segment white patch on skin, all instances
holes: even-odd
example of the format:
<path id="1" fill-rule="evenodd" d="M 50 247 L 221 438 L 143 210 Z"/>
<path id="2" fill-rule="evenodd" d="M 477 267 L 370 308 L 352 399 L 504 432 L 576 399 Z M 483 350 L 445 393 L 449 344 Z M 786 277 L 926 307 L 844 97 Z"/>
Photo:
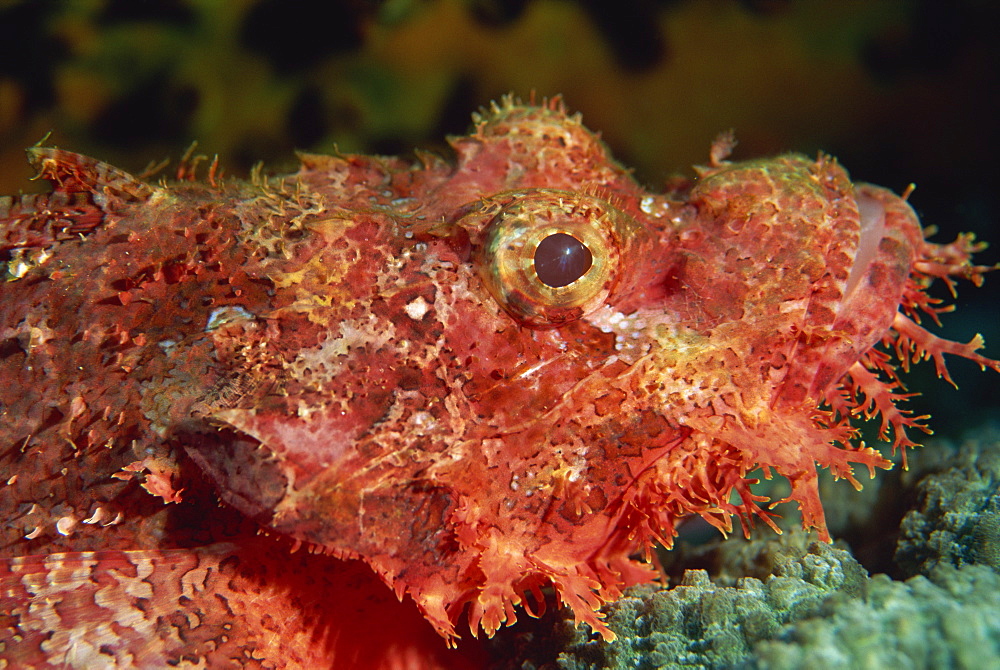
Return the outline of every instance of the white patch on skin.
<path id="1" fill-rule="evenodd" d="M 586 317 L 586 320 L 605 333 L 611 333 L 617 331 L 617 326 L 625 316 L 621 312 L 617 312 L 607 305 L 602 306 L 602 307 Z"/>
<path id="2" fill-rule="evenodd" d="M 573 456 L 571 461 L 568 465 L 569 471 L 567 478 L 569 482 L 575 482 L 579 480 L 587 470 L 588 462 L 586 458 L 588 450 L 587 447 L 581 447 L 573 452 Z"/>
<path id="3" fill-rule="evenodd" d="M 295 359 L 285 366 L 302 382 L 310 378 L 317 383 L 323 380 L 333 381 L 340 372 L 351 349 L 369 347 L 373 352 L 390 343 L 395 336 L 395 328 L 391 322 L 380 322 L 374 314 L 369 314 L 366 319 L 344 321 L 339 324 L 339 334 L 329 333 L 319 346 L 300 350 Z"/>
<path id="4" fill-rule="evenodd" d="M 659 218 L 663 217 L 670 212 L 670 206 L 664 197 L 658 197 L 650 195 L 646 195 L 640 201 L 640 208 L 643 213 Z M 674 217 L 673 222 L 680 223 L 680 217 Z"/>
<path id="5" fill-rule="evenodd" d="M 524 370 L 517 373 L 513 378 L 526 378 L 531 376 L 546 366 L 558 359 L 554 358 L 543 360 Z"/>
<path id="6" fill-rule="evenodd" d="M 61 535 L 66 536 L 70 535 L 78 522 L 75 518 L 68 516 L 63 516 L 56 523 L 56 529 Z"/>
<path id="7" fill-rule="evenodd" d="M 409 317 L 415 321 L 419 321 L 426 315 L 430 308 L 430 306 L 422 296 L 418 296 L 404 307 L 404 310 Z"/>
<path id="8" fill-rule="evenodd" d="M 418 411 L 411 416 L 409 421 L 412 431 L 418 436 L 429 434 L 438 427 L 438 421 L 433 415 L 425 411 Z"/>
<path id="9" fill-rule="evenodd" d="M 82 523 L 87 524 L 95 524 L 100 522 L 104 520 L 105 516 L 105 510 L 102 506 L 98 506 L 93 513 L 89 518 L 83 520 Z"/>
<path id="10" fill-rule="evenodd" d="M 646 336 L 649 323 L 646 318 L 638 313 L 626 315 L 621 312 L 614 311 L 607 305 L 585 318 L 604 333 L 615 333 L 615 350 L 626 355 L 631 354 L 632 358 L 647 352 L 649 348 L 647 343 L 637 342 Z"/>
<path id="11" fill-rule="evenodd" d="M 21 278 L 34 268 L 43 265 L 52 255 L 51 250 L 47 249 L 38 250 L 24 249 L 16 249 L 11 252 L 11 259 L 7 265 L 7 281 L 13 281 Z"/>
<path id="12" fill-rule="evenodd" d="M 239 320 L 249 320 L 254 318 L 254 315 L 247 310 L 240 306 L 225 306 L 213 310 L 210 314 L 205 328 L 205 332 L 210 332 L 219 328 L 229 323 Z"/>

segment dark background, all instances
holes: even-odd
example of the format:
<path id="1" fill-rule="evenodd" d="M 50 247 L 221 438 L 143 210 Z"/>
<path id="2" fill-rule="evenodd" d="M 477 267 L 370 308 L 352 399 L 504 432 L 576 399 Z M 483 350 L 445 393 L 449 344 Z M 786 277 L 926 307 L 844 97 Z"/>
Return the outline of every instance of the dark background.
<path id="1" fill-rule="evenodd" d="M 733 127 L 740 142 L 736 159 L 788 151 L 826 151 L 838 157 L 855 178 L 902 191 L 911 181 L 918 186 L 910 201 L 926 223 L 940 229 L 936 241 L 949 241 L 962 230 L 1000 245 L 1000 210 L 996 195 L 1000 83 L 996 34 L 1000 11 L 993 0 L 942 2 L 908 0 L 639 0 L 611 2 L 596 0 L 357 0 L 349 1 L 71 0 L 0 1 L 0 194 L 43 189 L 24 162 L 22 150 L 51 132 L 50 144 L 92 155 L 135 173 L 167 156 L 176 159 L 194 139 L 204 154 L 218 154 L 229 175 L 246 176 L 254 162 L 264 161 L 269 170 L 295 169 L 294 150 L 408 154 L 415 146 L 448 154 L 444 136 L 467 131 L 471 112 L 510 91 L 522 97 L 563 94 L 568 108 L 581 111 L 587 126 L 600 131 L 617 157 L 651 188 L 707 158 L 708 145 L 718 132 Z M 917 413 L 933 413 L 935 431 L 952 437 L 998 415 L 1000 378 L 962 360 L 950 365 L 961 392 L 933 379 L 933 365 L 920 365 L 907 379 L 925 395 L 911 403 Z M 1000 357 L 999 273 L 982 289 L 961 285 L 956 313 L 945 317 L 944 335 L 965 341 L 978 331 L 987 338 L 987 353 Z M 981 255 L 982 263 L 1000 260 L 996 246 Z"/>

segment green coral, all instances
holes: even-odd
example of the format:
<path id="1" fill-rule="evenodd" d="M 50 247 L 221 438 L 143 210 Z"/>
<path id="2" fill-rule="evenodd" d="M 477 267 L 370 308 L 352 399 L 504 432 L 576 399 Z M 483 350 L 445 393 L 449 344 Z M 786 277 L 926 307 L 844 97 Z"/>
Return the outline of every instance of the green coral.
<path id="1" fill-rule="evenodd" d="M 885 575 L 875 575 L 866 585 L 863 598 L 838 600 L 827 616 L 807 619 L 787 627 L 772 639 L 760 641 L 755 647 L 752 666 L 777 670 L 822 667 L 827 670 L 869 668 L 975 668 L 1000 667 L 1000 624 L 995 615 L 1000 609 L 1000 575 L 985 566 L 968 566 L 962 569 L 942 568 L 930 579 L 919 575 L 905 582 L 895 582 Z"/>
<path id="2" fill-rule="evenodd" d="M 899 583 L 882 574 L 869 578 L 847 551 L 814 542 L 802 556 L 785 556 L 774 576 L 764 581 L 746 577 L 734 587 L 715 586 L 704 571 L 689 571 L 682 585 L 669 590 L 637 589 L 610 607 L 607 621 L 619 637 L 614 643 L 578 638 L 558 658 L 554 666 L 562 670 L 632 669 L 639 670 L 750 668 L 788 669 L 797 668 L 967 668 L 1000 667 L 1000 623 L 994 615 L 1000 608 L 1000 575 L 986 566 L 940 567 L 931 578 L 920 576 Z"/>
<path id="3" fill-rule="evenodd" d="M 821 614 L 839 593 L 853 594 L 861 590 L 866 576 L 864 570 L 846 551 L 814 541 L 803 554 L 787 552 L 777 558 L 773 575 L 764 581 L 750 577 L 739 580 L 734 588 L 712 584 L 705 570 L 689 570 L 680 586 L 667 590 L 650 587 L 636 589 L 610 607 L 607 621 L 618 637 L 614 643 L 579 639 L 559 657 L 558 667 L 567 670 L 683 668 L 726 668 L 748 664 L 758 641 L 776 637 L 791 622 Z"/>
<path id="4" fill-rule="evenodd" d="M 960 566 L 970 564 L 985 564 L 1000 571 L 1000 432 L 995 429 L 986 431 L 980 440 L 968 440 L 958 452 L 937 450 L 937 454 L 924 452 L 914 468 L 916 472 L 930 473 L 916 481 L 917 504 L 903 519 L 895 558 L 904 575 L 929 574 L 939 565 Z M 917 479 L 919 475 L 910 474 L 910 479 Z"/>

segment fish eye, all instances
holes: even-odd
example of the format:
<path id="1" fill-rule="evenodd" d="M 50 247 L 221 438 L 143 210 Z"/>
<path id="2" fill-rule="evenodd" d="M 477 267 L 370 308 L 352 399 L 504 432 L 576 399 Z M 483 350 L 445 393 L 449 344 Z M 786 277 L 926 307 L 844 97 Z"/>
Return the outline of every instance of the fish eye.
<path id="1" fill-rule="evenodd" d="M 477 269 L 491 295 L 506 312 L 525 325 L 536 327 L 554 326 L 578 319 L 603 305 L 617 285 L 624 249 L 630 236 L 634 235 L 636 224 L 630 217 L 600 198 L 555 190 L 538 189 L 505 194 L 486 206 L 492 216 L 486 225 L 482 243 L 476 255 Z"/>
<path id="2" fill-rule="evenodd" d="M 593 264 L 593 255 L 584 243 L 573 236 L 562 232 L 549 235 L 537 245 L 534 255 L 534 267 L 539 280 L 546 285 L 556 288 L 566 286 L 585 276 Z"/>

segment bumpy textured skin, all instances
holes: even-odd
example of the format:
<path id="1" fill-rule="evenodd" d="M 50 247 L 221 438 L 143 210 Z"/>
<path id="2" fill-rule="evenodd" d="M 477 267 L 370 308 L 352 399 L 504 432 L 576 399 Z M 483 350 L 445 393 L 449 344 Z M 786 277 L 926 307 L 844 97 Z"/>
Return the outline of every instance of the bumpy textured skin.
<path id="1" fill-rule="evenodd" d="M 817 466 L 854 482 L 852 466 L 889 467 L 877 451 L 851 443 L 853 414 L 881 414 L 898 447 L 911 444 L 904 429 L 921 424 L 898 407 L 900 383 L 880 341 L 908 360 L 953 353 L 1000 370 L 969 345 L 942 341 L 916 325 L 916 314 L 943 311 L 923 291 L 934 277 L 982 278 L 967 237 L 947 245 L 928 243 L 906 201 L 884 189 L 852 183 L 835 160 L 792 155 L 742 163 L 725 162 L 732 140 L 721 138 L 697 178 L 660 193 L 645 191 L 558 102 L 530 107 L 508 100 L 477 117 L 473 133 L 452 140 L 457 160 L 303 155 L 297 174 L 244 182 L 220 179 L 213 164 L 203 184 L 188 161 L 174 182 L 148 183 L 80 155 L 36 146 L 28 154 L 54 193 L 0 202 L 8 280 L 0 288 L 0 446 L 4 613 L 0 657 L 22 665 L 217 663 L 275 666 L 332 662 L 341 628 L 324 583 L 342 558 L 363 561 L 451 642 L 461 620 L 488 635 L 543 602 L 540 588 L 550 584 L 579 620 L 610 639 L 597 608 L 655 572 L 630 556 L 673 538 L 678 520 L 698 514 L 725 532 L 771 514 L 749 490 L 751 470 L 787 477 L 806 526 L 828 538 L 817 488 Z M 532 286 L 531 253 L 499 262 L 485 240 L 524 223 L 593 231 L 596 273 L 560 291 Z M 397 649 L 378 662 L 395 668 L 408 652 Z M 498 286 L 518 262 L 521 284 Z M 324 554 L 289 553 L 293 542 Z M 379 598 L 360 586 L 353 598 Z"/>

